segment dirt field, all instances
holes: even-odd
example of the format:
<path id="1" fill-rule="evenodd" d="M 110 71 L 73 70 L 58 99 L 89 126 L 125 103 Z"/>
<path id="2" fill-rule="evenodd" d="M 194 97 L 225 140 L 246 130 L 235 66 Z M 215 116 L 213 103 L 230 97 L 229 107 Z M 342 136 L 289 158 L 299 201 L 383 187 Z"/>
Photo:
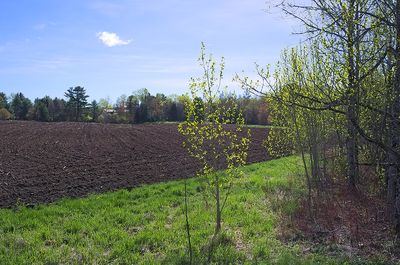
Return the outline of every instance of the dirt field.
<path id="1" fill-rule="evenodd" d="M 14 205 L 18 201 L 25 204 L 34 204 L 54 201 L 62 197 L 80 197 L 91 193 L 133 187 L 143 184 L 182 178 L 193 175 L 198 167 L 188 156 L 182 145 L 182 137 L 177 131 L 177 124 L 145 125 L 113 125 L 74 123 L 1 122 L 0 123 L 0 207 L 6 207 Z M 262 128 L 253 128 L 248 162 L 256 162 L 267 160 L 268 156 L 261 144 L 267 134 L 267 130 Z"/>

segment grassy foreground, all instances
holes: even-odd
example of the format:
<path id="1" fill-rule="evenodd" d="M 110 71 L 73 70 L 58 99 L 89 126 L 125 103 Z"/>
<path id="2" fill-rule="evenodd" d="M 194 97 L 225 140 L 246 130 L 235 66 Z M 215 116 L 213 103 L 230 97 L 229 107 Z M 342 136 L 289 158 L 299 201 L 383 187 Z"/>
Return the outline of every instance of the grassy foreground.
<path id="1" fill-rule="evenodd" d="M 0 210 L 0 264 L 187 264 L 186 240 L 184 227 L 183 200 L 184 181 L 174 181 L 135 188 L 130 191 L 124 190 L 102 194 L 97 194 L 81 199 L 66 199 L 50 205 L 42 205 L 33 209 L 21 208 Z M 245 178 L 236 181 L 223 214 L 223 233 L 214 252 L 213 264 L 336 264 L 353 261 L 338 260 L 318 255 L 303 255 L 299 246 L 286 246 L 276 238 L 280 214 L 290 214 L 298 207 L 295 198 L 302 195 L 301 172 L 299 157 L 286 157 L 278 160 L 244 166 Z M 195 254 L 195 265 L 206 262 L 208 245 L 214 228 L 213 200 L 204 196 L 202 178 L 188 180 L 192 242 Z M 290 190 L 290 195 L 282 199 L 278 196 L 282 190 Z"/>

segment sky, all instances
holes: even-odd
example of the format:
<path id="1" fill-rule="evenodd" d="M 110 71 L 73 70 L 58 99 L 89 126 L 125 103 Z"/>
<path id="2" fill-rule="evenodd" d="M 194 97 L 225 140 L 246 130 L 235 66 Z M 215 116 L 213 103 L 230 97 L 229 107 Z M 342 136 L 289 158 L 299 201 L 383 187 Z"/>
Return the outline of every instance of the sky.
<path id="1" fill-rule="evenodd" d="M 216 60 L 224 55 L 226 63 L 225 79 L 230 88 L 238 92 L 238 85 L 230 81 L 235 74 L 244 72 L 251 77 L 255 77 L 254 62 L 262 65 L 273 64 L 278 60 L 282 49 L 298 45 L 302 36 L 291 34 L 299 28 L 297 22 L 283 15 L 278 11 L 269 8 L 270 4 L 264 0 L 150 0 L 1 0 L 0 7 L 0 91 L 9 94 L 19 92 L 32 99 L 45 96 L 62 97 L 69 87 L 84 86 L 91 99 L 109 98 L 113 100 L 123 94 L 128 95 L 141 88 L 147 88 L 151 93 L 180 94 L 187 92 L 190 77 L 197 77 L 201 73 L 197 60 L 202 42 L 206 44 L 207 53 L 212 53 Z"/>

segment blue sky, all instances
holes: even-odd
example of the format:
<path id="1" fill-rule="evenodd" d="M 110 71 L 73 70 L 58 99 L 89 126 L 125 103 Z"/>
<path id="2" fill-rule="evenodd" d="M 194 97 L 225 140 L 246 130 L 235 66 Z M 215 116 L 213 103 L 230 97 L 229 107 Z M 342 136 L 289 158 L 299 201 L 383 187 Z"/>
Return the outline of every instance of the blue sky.
<path id="1" fill-rule="evenodd" d="M 46 95 L 62 97 L 64 93 L 70 86 L 83 85 L 93 100 L 109 96 L 113 101 L 122 94 L 129 94 L 138 89 L 146 87 L 151 93 L 180 94 L 187 92 L 187 85 L 190 77 L 200 75 L 197 60 L 200 50 L 200 42 L 205 42 L 208 51 L 216 57 L 224 56 L 226 60 L 226 78 L 228 84 L 234 74 L 243 70 L 250 76 L 254 76 L 254 62 L 264 65 L 274 64 L 279 57 L 281 49 L 299 44 L 300 37 L 291 33 L 298 28 L 295 22 L 274 11 L 264 12 L 268 5 L 264 0 L 204 0 L 200 1 L 182 0 L 156 0 L 150 1 L 126 0 L 2 0 L 0 5 L 0 91 L 7 93 L 21 92 L 32 99 Z M 234 84 L 230 84 L 234 90 L 238 88 Z"/>

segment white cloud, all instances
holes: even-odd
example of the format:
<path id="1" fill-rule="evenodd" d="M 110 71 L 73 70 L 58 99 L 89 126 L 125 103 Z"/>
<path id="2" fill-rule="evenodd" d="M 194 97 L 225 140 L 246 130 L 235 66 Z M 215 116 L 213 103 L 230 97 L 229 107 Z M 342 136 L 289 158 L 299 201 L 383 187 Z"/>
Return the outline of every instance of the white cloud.
<path id="1" fill-rule="evenodd" d="M 101 32 L 97 33 L 97 36 L 106 46 L 111 47 L 123 45 L 127 45 L 132 41 L 130 40 L 122 40 L 116 33 L 110 32 Z"/>

